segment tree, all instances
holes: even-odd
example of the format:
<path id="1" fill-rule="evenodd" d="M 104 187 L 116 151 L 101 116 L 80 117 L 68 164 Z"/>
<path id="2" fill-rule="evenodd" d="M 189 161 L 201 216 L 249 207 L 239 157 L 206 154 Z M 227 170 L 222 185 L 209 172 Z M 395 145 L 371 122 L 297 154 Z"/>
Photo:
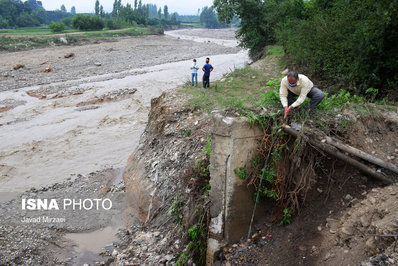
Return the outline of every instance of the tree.
<path id="1" fill-rule="evenodd" d="M 171 22 L 175 23 L 173 24 L 177 23 L 177 18 L 178 14 L 179 13 L 176 12 L 172 13 L 171 18 Z"/>
<path id="2" fill-rule="evenodd" d="M 162 18 L 162 14 L 161 7 L 159 7 L 158 14 L 158 19 L 160 20 Z"/>
<path id="3" fill-rule="evenodd" d="M 99 13 L 101 18 L 104 18 L 105 17 L 105 13 L 102 4 L 100 7 Z"/>
<path id="4" fill-rule="evenodd" d="M 95 5 L 95 15 L 98 16 L 99 16 L 100 12 L 100 5 L 99 0 L 96 0 Z"/>
<path id="5" fill-rule="evenodd" d="M 29 0 L 27 1 L 30 6 L 32 9 L 33 10 L 38 10 L 36 9 L 41 8 L 41 5 L 35 0 Z"/>
<path id="6" fill-rule="evenodd" d="M 67 13 L 66 8 L 64 4 L 62 4 L 60 9 L 61 11 L 66 13 L 66 11 Z"/>
<path id="7" fill-rule="evenodd" d="M 167 20 L 168 20 L 169 12 L 168 11 L 168 7 L 166 4 L 164 7 L 164 12 L 163 10 L 164 15 L 164 19 Z"/>
<path id="8" fill-rule="evenodd" d="M 70 13 L 73 15 L 76 15 L 76 10 L 75 6 L 72 6 Z"/>
<path id="9" fill-rule="evenodd" d="M 228 0 L 214 0 L 214 6 L 217 12 L 219 20 L 229 24 L 236 14 L 241 20 L 241 25 L 236 35 L 241 39 L 241 45 L 249 49 L 250 56 L 254 59 L 257 59 L 263 55 L 263 50 L 266 45 L 270 44 L 268 41 L 270 38 L 268 29 L 270 28 L 266 20 L 268 12 L 270 13 L 266 7 L 266 2 L 277 1 L 275 0 L 249 0 L 251 1 L 243 0 L 235 0 L 231 2 Z M 273 12 L 278 12 L 278 9 L 269 9 Z"/>
<path id="10" fill-rule="evenodd" d="M 70 17 L 68 17 L 63 19 L 59 22 L 61 22 L 67 27 L 71 27 L 72 25 L 72 18 Z"/>
<path id="11" fill-rule="evenodd" d="M 157 8 L 156 4 L 147 4 L 147 6 L 149 10 L 149 16 L 147 17 L 152 18 L 156 18 L 157 16 L 158 8 Z"/>
<path id="12" fill-rule="evenodd" d="M 9 25 L 7 20 L 3 18 L 2 17 L 0 14 L 0 28 L 8 28 Z"/>
<path id="13" fill-rule="evenodd" d="M 112 17 L 117 17 L 118 15 L 118 1 L 116 0 L 114 0 L 112 13 Z"/>
<path id="14" fill-rule="evenodd" d="M 201 13 L 200 16 L 200 22 L 205 25 L 206 28 L 218 28 L 222 26 L 217 19 L 217 15 L 214 9 L 214 8 L 205 6 L 207 7 L 205 7 L 203 8 Z"/>

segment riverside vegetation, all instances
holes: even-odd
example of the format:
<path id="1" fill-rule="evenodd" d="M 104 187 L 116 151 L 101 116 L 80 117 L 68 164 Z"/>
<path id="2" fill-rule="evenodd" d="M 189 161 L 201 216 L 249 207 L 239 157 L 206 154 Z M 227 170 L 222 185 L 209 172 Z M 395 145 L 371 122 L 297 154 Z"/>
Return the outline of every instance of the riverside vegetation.
<path id="1" fill-rule="evenodd" d="M 396 44 L 398 40 L 398 18 L 395 14 L 398 10 L 398 2 L 385 0 L 380 1 L 340 0 L 327 1 L 323 0 L 285 0 L 279 1 L 273 0 L 257 1 L 233 0 L 215 0 L 214 5 L 222 21 L 230 22 L 236 14 L 241 18 L 238 34 L 244 47 L 248 48 L 253 59 L 261 58 L 264 50 L 267 46 L 277 44 L 283 46 L 289 61 L 300 72 L 324 82 L 323 84 L 317 83 L 321 88 L 325 84 L 329 84 L 330 89 L 339 90 L 340 87 L 345 87 L 352 93 L 365 95 L 367 89 L 371 87 L 379 90 L 378 98 L 388 96 L 392 100 L 397 99 L 398 63 L 398 52 Z"/>
<path id="2" fill-rule="evenodd" d="M 344 136 L 353 129 L 356 123 L 355 117 L 362 117 L 366 119 L 377 119 L 385 113 L 397 111 L 397 103 L 379 97 L 379 90 L 374 88 L 367 88 L 363 95 L 351 94 L 349 88 L 341 89 L 336 93 L 328 92 L 328 88 L 322 88 L 325 92 L 325 98 L 310 117 L 304 108 L 309 102 L 308 98 L 299 109 L 294 111 L 287 120 L 283 120 L 283 114 L 279 97 L 279 87 L 282 76 L 280 72 L 288 61 L 281 46 L 268 46 L 264 55 L 264 59 L 242 69 L 238 69 L 228 74 L 219 81 L 213 82 L 210 89 L 202 89 L 194 88 L 188 82 L 178 93 L 189 95 L 188 105 L 197 113 L 209 113 L 217 109 L 224 109 L 227 114 L 245 116 L 250 126 L 258 126 L 264 132 L 264 136 L 260 141 L 257 156 L 247 165 L 235 169 L 236 176 L 247 181 L 248 185 L 254 186 L 256 191 L 253 196 L 253 201 L 272 201 L 274 206 L 272 221 L 288 226 L 294 220 L 294 216 L 300 212 L 300 208 L 304 205 L 320 164 L 324 164 L 324 158 L 308 144 L 305 137 L 294 139 L 280 131 L 282 124 L 296 123 L 301 125 L 303 131 L 311 130 L 318 134 L 325 135 Z M 185 250 L 179 260 L 185 261 L 190 258 Z M 202 212 L 206 211 L 207 205 L 203 205 Z M 191 242 L 186 249 L 191 250 Z"/>

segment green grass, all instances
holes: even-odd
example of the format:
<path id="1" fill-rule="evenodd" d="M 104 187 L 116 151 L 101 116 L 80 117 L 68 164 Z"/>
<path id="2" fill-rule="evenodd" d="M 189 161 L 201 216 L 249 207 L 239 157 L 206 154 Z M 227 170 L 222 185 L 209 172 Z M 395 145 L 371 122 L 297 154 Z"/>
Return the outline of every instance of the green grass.
<path id="1" fill-rule="evenodd" d="M 162 34 L 163 32 L 161 29 L 153 27 L 134 27 L 116 31 L 102 30 L 104 31 L 92 31 L 73 33 L 78 31 L 74 30 L 64 32 L 64 37 L 68 40 L 68 44 L 61 43 L 59 35 L 53 35 L 48 28 L 42 27 L 36 27 L 32 28 L 23 28 L 12 30 L 6 30 L 0 31 L 4 33 L 5 34 L 0 34 L 0 50 L 7 50 L 12 51 L 37 47 L 43 47 L 56 44 L 57 45 L 68 45 L 73 44 L 82 39 L 102 39 L 117 38 L 125 36 L 133 36 L 155 34 Z M 13 37 L 13 35 L 24 35 L 21 37 Z M 12 31 L 9 33 L 5 33 L 3 32 Z M 66 34 L 69 32 L 75 34 Z"/>
<path id="2" fill-rule="evenodd" d="M 274 45 L 276 46 L 271 46 L 267 47 L 266 52 L 266 56 L 270 56 L 277 55 L 277 56 L 284 55 L 284 51 L 282 46 L 280 46 Z"/>
<path id="3" fill-rule="evenodd" d="M 153 33 L 153 29 L 150 27 L 131 27 L 133 28 L 128 28 L 121 30 L 116 31 L 111 31 L 107 29 L 102 30 L 98 31 L 88 31 L 82 32 L 84 31 L 73 29 L 68 29 L 60 33 L 54 33 L 57 34 L 64 34 L 80 32 L 82 33 L 74 34 L 76 36 L 86 36 L 88 37 L 93 36 L 116 35 L 125 35 L 132 34 L 134 35 L 149 34 Z M 45 27 L 27 27 L 15 29 L 4 29 L 0 30 L 0 35 L 28 35 L 26 36 L 33 35 L 54 35 L 48 27 L 44 26 Z"/>
<path id="4" fill-rule="evenodd" d="M 1 29 L 0 32 L 0 36 L 3 35 L 51 35 L 53 34 L 50 29 L 46 26 L 42 27 L 26 27 L 14 29 Z M 67 30 L 66 30 L 62 33 L 67 33 L 78 32 L 78 30 L 73 29 L 69 29 Z"/>
<path id="5" fill-rule="evenodd" d="M 193 106 L 206 112 L 210 112 L 215 109 L 223 109 L 232 108 L 240 110 L 256 108 L 258 99 L 264 92 L 262 89 L 268 78 L 259 70 L 252 69 L 251 67 L 246 67 L 242 69 L 238 69 L 227 75 L 219 81 L 211 82 L 211 87 L 208 89 L 202 89 L 202 83 L 198 83 L 198 87 L 192 87 L 190 82 L 187 82 L 183 88 L 178 92 L 189 94 L 192 96 L 189 100 L 189 105 Z"/>
<path id="6" fill-rule="evenodd" d="M 198 28 L 204 28 L 202 27 L 204 26 L 199 23 L 182 23 L 184 22 L 180 23 L 182 26 L 190 26 Z"/>

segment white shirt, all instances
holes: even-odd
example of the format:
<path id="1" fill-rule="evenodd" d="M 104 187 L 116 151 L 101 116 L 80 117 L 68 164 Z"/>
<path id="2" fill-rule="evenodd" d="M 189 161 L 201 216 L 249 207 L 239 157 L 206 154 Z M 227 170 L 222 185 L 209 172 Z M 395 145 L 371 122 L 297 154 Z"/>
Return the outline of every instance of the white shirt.
<path id="1" fill-rule="evenodd" d="M 306 98 L 308 93 L 309 93 L 313 86 L 314 86 L 312 81 L 307 77 L 305 75 L 299 74 L 299 78 L 297 82 L 297 86 L 293 87 L 290 87 L 288 83 L 287 77 L 284 77 L 281 82 L 280 91 L 280 99 L 283 106 L 284 107 L 288 106 L 288 102 L 287 98 L 289 90 L 300 97 L 292 104 L 293 108 L 294 108 L 302 104 Z"/>

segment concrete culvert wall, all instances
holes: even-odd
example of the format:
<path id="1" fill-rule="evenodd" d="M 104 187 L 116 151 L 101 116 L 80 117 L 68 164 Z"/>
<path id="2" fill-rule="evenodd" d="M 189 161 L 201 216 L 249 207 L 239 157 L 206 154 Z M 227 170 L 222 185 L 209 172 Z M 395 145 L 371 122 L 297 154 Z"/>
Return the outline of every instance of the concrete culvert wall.
<path id="1" fill-rule="evenodd" d="M 210 221 L 208 245 L 207 258 L 207 265 L 212 265 L 220 248 L 228 244 L 236 242 L 243 237 L 247 235 L 254 206 L 253 191 L 247 187 L 247 181 L 243 180 L 237 176 L 234 170 L 247 165 L 254 158 L 258 145 L 258 139 L 264 135 L 257 127 L 250 128 L 246 118 L 240 117 L 227 117 L 216 113 L 213 117 L 212 140 L 210 163 L 210 183 L 211 187 L 210 194 L 211 205 L 210 210 Z"/>

